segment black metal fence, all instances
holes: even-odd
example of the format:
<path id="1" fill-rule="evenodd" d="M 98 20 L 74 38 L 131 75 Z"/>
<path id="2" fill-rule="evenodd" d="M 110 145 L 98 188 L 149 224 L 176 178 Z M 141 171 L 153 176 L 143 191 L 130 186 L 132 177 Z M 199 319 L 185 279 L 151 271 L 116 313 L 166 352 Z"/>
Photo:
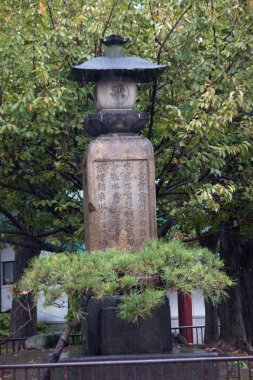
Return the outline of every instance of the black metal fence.
<path id="1" fill-rule="evenodd" d="M 188 335 L 193 337 L 193 341 L 192 343 L 197 345 L 204 344 L 204 336 L 205 326 L 201 325 L 203 326 L 183 326 L 175 327 L 171 328 L 172 333 L 178 333 L 182 335 L 187 337 Z"/>
<path id="2" fill-rule="evenodd" d="M 22 337 L 24 338 L 11 338 L 3 340 L 2 343 L 0 340 L 0 354 L 12 353 L 24 350 L 25 348 L 25 343 L 26 337 Z M 82 338 L 81 334 L 70 334 L 68 344 L 71 346 L 77 346 L 82 344 Z"/>
<path id="3" fill-rule="evenodd" d="M 253 380 L 253 356 L 239 356 L 237 357 L 213 357 L 191 358 L 146 358 L 131 360 L 118 360 L 98 361 L 92 360 L 80 362 L 68 363 L 46 364 L 6 365 L 0 365 L 0 376 L 1 380 L 38 380 L 46 369 L 50 371 L 52 380 L 151 380 Z"/>
<path id="4" fill-rule="evenodd" d="M 171 329 L 172 333 L 176 334 L 178 333 L 182 335 L 187 336 L 187 332 L 191 331 L 193 338 L 193 344 L 197 344 L 199 345 L 204 343 L 204 334 L 205 326 L 180 326 L 178 327 L 174 327 Z M 0 340 L 0 355 L 5 353 L 16 352 L 24 350 L 24 345 L 26 338 L 13 338 L 7 339 L 2 342 Z M 82 338 L 81 334 L 71 334 L 69 337 L 69 346 L 77 346 L 82 344 Z"/>
<path id="5" fill-rule="evenodd" d="M 12 352 L 12 353 L 20 351 L 24 349 L 24 344 L 26 339 L 25 337 L 23 338 L 14 338 L 6 339 L 1 342 L 0 343 L 0 355 L 5 353 L 9 353 Z"/>
<path id="6" fill-rule="evenodd" d="M 82 335 L 77 333 L 73 334 L 72 334 L 69 336 L 68 343 L 70 346 L 77 346 L 82 344 Z"/>

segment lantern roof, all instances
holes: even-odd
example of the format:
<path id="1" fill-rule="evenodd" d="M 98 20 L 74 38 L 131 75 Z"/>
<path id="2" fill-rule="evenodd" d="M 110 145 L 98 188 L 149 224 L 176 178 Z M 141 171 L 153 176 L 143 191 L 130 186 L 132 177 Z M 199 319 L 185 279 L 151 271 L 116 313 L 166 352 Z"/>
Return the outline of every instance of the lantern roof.
<path id="1" fill-rule="evenodd" d="M 136 57 L 127 57 L 123 55 L 123 46 L 127 41 L 127 39 L 118 35 L 111 35 L 100 40 L 105 46 L 105 50 L 106 56 L 98 57 L 89 60 L 79 65 L 74 66 L 71 71 L 69 79 L 79 82 L 81 84 L 88 82 L 96 82 L 100 79 L 112 79 L 116 77 L 119 77 L 131 79 L 138 83 L 147 83 L 152 81 L 158 77 L 166 68 L 166 65 L 158 65 L 148 60 Z"/>

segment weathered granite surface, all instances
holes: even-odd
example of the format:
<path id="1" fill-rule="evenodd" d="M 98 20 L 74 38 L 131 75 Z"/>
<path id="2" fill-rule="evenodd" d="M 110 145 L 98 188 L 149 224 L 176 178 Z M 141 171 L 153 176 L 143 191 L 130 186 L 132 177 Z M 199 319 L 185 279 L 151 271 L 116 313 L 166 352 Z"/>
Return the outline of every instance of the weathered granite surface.
<path id="1" fill-rule="evenodd" d="M 86 131 L 90 135 L 95 137 L 106 134 L 119 133 L 137 133 L 144 128 L 147 122 L 149 117 L 148 113 L 143 112 L 139 113 L 132 110 L 126 110 L 110 111 L 111 110 L 88 115 L 84 122 L 84 127 Z"/>
<path id="2" fill-rule="evenodd" d="M 147 238 L 155 238 L 157 234 L 156 227 L 155 173 L 153 148 L 148 139 L 132 134 L 107 134 L 99 137 L 89 145 L 84 162 L 85 222 L 85 235 L 86 247 L 88 251 L 103 250 L 109 247 L 116 247 L 123 250 L 133 248 L 138 250 Z"/>
<path id="3" fill-rule="evenodd" d="M 136 82 L 130 80 L 118 78 L 119 79 L 103 79 L 99 80 L 96 84 L 95 99 L 96 108 L 99 110 L 108 109 L 116 110 L 123 109 L 133 109 L 136 99 L 137 90 L 136 86 Z"/>
<path id="4" fill-rule="evenodd" d="M 101 355 L 101 310 L 105 307 L 116 307 L 119 303 L 119 297 L 105 296 L 99 299 L 93 297 L 89 300 L 87 310 L 87 315 L 86 322 L 84 326 L 84 331 L 82 331 L 84 336 L 85 346 L 85 351 L 87 355 Z"/>
<path id="5" fill-rule="evenodd" d="M 170 319 L 170 307 L 166 296 L 163 304 L 153 310 L 150 316 L 144 319 L 138 316 L 137 323 L 131 323 L 124 320 L 118 316 L 120 297 L 105 296 L 99 299 L 92 297 L 88 303 L 85 338 L 86 346 L 86 353 L 91 356 L 94 355 L 109 355 L 132 354 L 157 353 L 167 353 L 172 351 L 172 341 Z"/>
<path id="6" fill-rule="evenodd" d="M 170 309 L 168 299 L 164 304 L 154 309 L 149 317 L 144 319 L 139 316 L 136 323 L 129 323 L 118 316 L 119 308 L 117 307 L 106 307 L 101 310 L 101 351 L 102 355 L 138 354 L 151 353 L 167 353 L 172 351 L 172 342 L 170 322 Z"/>

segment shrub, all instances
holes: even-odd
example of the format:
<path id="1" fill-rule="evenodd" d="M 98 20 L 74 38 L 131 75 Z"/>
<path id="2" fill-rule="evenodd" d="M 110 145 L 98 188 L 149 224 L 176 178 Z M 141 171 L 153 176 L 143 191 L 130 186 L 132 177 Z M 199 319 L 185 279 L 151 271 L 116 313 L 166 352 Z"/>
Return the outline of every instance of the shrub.
<path id="1" fill-rule="evenodd" d="M 36 324 L 36 329 L 38 334 L 43 333 L 48 333 L 50 331 L 47 325 L 46 324 L 46 323 L 38 321 Z"/>
<path id="2" fill-rule="evenodd" d="M 0 313 L 0 339 L 7 338 L 9 336 L 10 326 L 11 316 L 9 312 L 3 312 L 5 313 Z"/>
<path id="3" fill-rule="evenodd" d="M 223 264 L 220 259 L 205 248 L 192 248 L 174 240 L 167 242 L 156 240 L 150 240 L 138 251 L 120 251 L 115 248 L 94 252 L 88 255 L 68 253 L 42 256 L 34 259 L 19 284 L 20 293 L 30 291 L 36 300 L 40 292 L 44 292 L 46 305 L 52 305 L 62 294 L 67 294 L 69 301 L 69 309 L 73 317 L 80 317 L 80 300 L 89 291 L 98 298 L 107 295 L 121 295 L 121 302 L 120 315 L 127 320 L 131 321 L 136 320 L 138 316 L 146 317 L 151 310 L 162 302 L 168 289 L 176 287 L 179 292 L 190 293 L 197 289 L 202 290 L 205 297 L 216 304 L 227 295 L 227 288 L 233 284 L 223 270 Z"/>

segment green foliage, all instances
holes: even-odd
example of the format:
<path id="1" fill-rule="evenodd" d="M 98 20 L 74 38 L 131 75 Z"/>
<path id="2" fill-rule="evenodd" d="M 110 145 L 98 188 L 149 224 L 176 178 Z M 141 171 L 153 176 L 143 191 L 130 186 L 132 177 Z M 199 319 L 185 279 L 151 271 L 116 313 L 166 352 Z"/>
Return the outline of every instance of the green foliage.
<path id="1" fill-rule="evenodd" d="M 10 326 L 11 316 L 9 312 L 5 312 L 7 313 L 0 313 L 0 339 L 7 338 L 9 336 L 10 332 Z"/>
<path id="2" fill-rule="evenodd" d="M 93 252 L 89 255 L 61 253 L 62 254 L 44 256 L 34 259 L 20 282 L 18 287 L 21 294 L 28 291 L 32 293 L 36 302 L 40 293 L 44 292 L 46 305 L 52 305 L 56 299 L 66 293 L 69 300 L 69 318 L 80 317 L 80 300 L 89 290 L 98 298 L 107 295 L 122 295 L 120 315 L 127 320 L 136 320 L 137 316 L 146 317 L 153 308 L 163 302 L 163 298 L 169 288 L 175 288 L 182 293 L 190 293 L 197 289 L 202 290 L 205 297 L 216 303 L 226 296 L 227 289 L 233 283 L 222 270 L 223 264 L 219 259 L 206 249 L 200 248 L 188 248 L 178 241 L 162 242 L 155 240 L 147 242 L 139 251 L 125 251 L 121 252 L 116 249 L 109 249 L 103 252 Z"/>
<path id="3" fill-rule="evenodd" d="M 65 321 L 67 324 L 72 322 L 75 317 L 75 314 L 77 313 L 73 313 L 73 308 L 69 309 L 64 317 Z M 71 334 L 80 334 L 81 328 L 81 324 L 80 322 L 82 321 L 79 321 L 79 322 L 72 330 Z M 76 307 L 80 307 L 80 303 L 79 305 Z M 79 298 L 78 296 L 78 300 L 79 302 Z"/>
<path id="4" fill-rule="evenodd" d="M 46 324 L 46 323 L 38 321 L 36 324 L 36 331 L 38 334 L 47 333 L 50 331 L 47 325 Z"/>
<path id="5" fill-rule="evenodd" d="M 1 208 L 0 229 L 2 242 L 31 242 L 42 249 L 51 250 L 62 250 L 76 242 L 80 244 L 83 240 L 81 161 L 89 139 L 82 126 L 83 119 L 94 110 L 92 85 L 82 88 L 67 79 L 71 66 L 84 61 L 101 53 L 100 37 L 105 34 L 120 33 L 131 38 L 125 54 L 139 56 L 168 65 L 168 70 L 156 84 L 140 86 L 136 109 L 140 111 L 147 110 L 151 112 L 150 122 L 144 134 L 151 138 L 155 148 L 157 183 L 158 214 L 161 227 L 171 220 L 174 228 L 166 231 L 172 236 L 194 236 L 207 227 L 216 228 L 221 219 L 235 218 L 242 227 L 246 226 L 251 210 L 253 189 L 252 172 L 252 128 L 253 82 L 252 51 L 253 41 L 252 27 L 253 9 L 251 0 L 208 0 L 200 1 L 186 0 L 160 1 L 92 0 L 85 2 L 78 0 L 35 1 L 2 0 L 0 6 L 0 17 L 2 32 L 0 36 L 1 69 L 0 86 L 0 200 Z"/>
<path id="6" fill-rule="evenodd" d="M 169 63 L 169 68 L 161 83 L 158 95 L 160 101 L 156 107 L 154 142 L 160 148 L 156 151 L 158 175 L 162 180 L 158 195 L 159 211 L 165 220 L 171 218 L 176 221 L 171 235 L 180 232 L 180 236 L 195 235 L 206 226 L 215 228 L 221 220 L 225 220 L 231 216 L 237 218 L 240 225 L 244 225 L 251 210 L 245 201 L 246 197 L 252 205 L 252 172 L 251 168 L 253 126 L 252 121 L 252 83 L 250 86 L 249 72 L 252 76 L 252 66 L 249 54 L 253 42 L 251 30 L 252 10 L 250 2 L 224 1 L 184 2 L 184 7 L 176 1 L 169 4 L 170 14 L 166 15 L 166 5 L 159 10 L 158 17 L 163 20 L 163 30 L 166 35 L 166 24 L 170 19 L 172 25 L 189 3 L 191 7 L 181 20 L 175 33 L 171 34 L 161 55 L 163 62 Z M 161 139 L 157 132 L 169 138 L 160 146 Z M 159 35 L 157 45 L 164 39 Z M 154 3 L 154 16 L 157 8 Z M 163 86 L 165 80 L 167 85 Z"/>

